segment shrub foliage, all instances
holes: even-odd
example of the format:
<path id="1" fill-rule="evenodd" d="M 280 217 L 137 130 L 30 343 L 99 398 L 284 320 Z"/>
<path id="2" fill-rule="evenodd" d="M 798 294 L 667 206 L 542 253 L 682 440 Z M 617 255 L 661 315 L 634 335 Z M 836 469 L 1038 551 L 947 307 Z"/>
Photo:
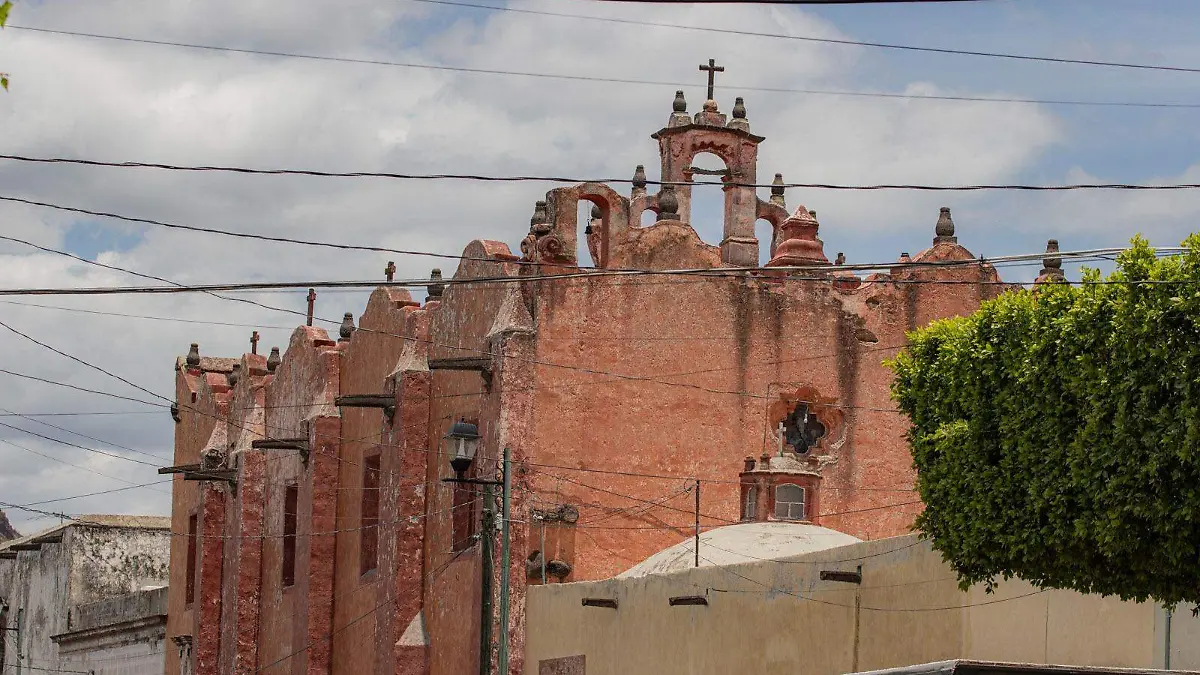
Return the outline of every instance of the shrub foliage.
<path id="1" fill-rule="evenodd" d="M 1033 291 L 1013 291 L 986 303 L 974 315 L 940 321 L 912 334 L 910 347 L 890 363 L 896 374 L 892 392 L 911 422 L 909 438 L 925 510 L 916 525 L 957 571 L 962 586 L 1016 576 L 1044 588 L 1060 588 L 1168 603 L 1200 603 L 1200 234 L 1186 240 L 1189 252 L 1161 259 L 1140 237 L 1118 259 L 1117 271 L 1104 280 L 1096 270 L 1085 270 L 1083 285 L 1046 284 Z"/>

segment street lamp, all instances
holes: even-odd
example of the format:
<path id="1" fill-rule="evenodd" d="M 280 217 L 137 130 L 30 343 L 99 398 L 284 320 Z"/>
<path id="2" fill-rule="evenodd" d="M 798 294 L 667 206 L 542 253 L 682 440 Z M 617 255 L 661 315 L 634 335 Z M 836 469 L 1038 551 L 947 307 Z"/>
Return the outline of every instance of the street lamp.
<path id="1" fill-rule="evenodd" d="M 441 479 L 456 486 L 452 509 L 452 519 L 456 526 L 460 518 L 466 521 L 474 516 L 469 509 L 474 485 L 480 486 L 482 494 L 482 525 L 480 533 L 481 587 L 480 652 L 479 675 L 491 675 L 492 626 L 494 617 L 492 581 L 494 570 L 494 556 L 493 551 L 496 526 L 495 500 L 492 486 L 504 485 L 503 543 L 501 575 L 501 645 L 498 656 L 501 672 L 507 675 L 508 649 L 507 623 L 509 548 L 508 526 L 510 485 L 508 481 L 508 448 L 504 450 L 505 480 L 465 477 L 477 453 L 481 437 L 477 425 L 460 418 L 444 437 L 455 477 Z"/>
<path id="2" fill-rule="evenodd" d="M 463 418 L 454 423 L 444 438 L 449 442 L 451 453 L 450 463 L 458 481 L 463 481 L 466 472 L 472 464 L 477 451 L 480 439 L 477 425 L 466 422 Z"/>

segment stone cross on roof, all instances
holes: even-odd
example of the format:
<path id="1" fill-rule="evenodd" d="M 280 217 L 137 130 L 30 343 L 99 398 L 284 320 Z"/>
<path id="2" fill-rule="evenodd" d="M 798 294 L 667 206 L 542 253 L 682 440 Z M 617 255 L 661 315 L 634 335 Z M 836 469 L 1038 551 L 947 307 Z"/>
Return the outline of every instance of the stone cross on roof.
<path id="1" fill-rule="evenodd" d="M 708 77 L 707 100 L 714 100 L 714 95 L 715 73 L 720 72 L 724 72 L 725 68 L 721 66 L 717 66 L 714 59 L 709 59 L 708 65 L 700 64 L 699 71 L 708 71 Z"/>

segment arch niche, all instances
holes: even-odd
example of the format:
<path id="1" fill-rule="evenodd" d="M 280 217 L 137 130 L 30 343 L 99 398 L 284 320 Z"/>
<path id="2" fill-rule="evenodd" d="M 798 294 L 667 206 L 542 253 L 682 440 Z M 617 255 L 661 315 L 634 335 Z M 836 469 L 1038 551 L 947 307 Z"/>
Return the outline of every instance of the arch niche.
<path id="1" fill-rule="evenodd" d="M 580 236 L 583 236 L 596 267 L 605 269 L 609 263 L 612 248 L 628 229 L 629 201 L 606 185 L 598 183 L 584 183 L 573 187 L 552 189 L 547 195 L 547 206 L 554 232 L 562 242 L 563 255 L 568 256 L 571 264 L 579 265 L 576 254 Z M 598 219 L 579 218 L 580 202 L 588 202 L 598 208 Z M 590 234 L 585 233 L 590 228 Z"/>

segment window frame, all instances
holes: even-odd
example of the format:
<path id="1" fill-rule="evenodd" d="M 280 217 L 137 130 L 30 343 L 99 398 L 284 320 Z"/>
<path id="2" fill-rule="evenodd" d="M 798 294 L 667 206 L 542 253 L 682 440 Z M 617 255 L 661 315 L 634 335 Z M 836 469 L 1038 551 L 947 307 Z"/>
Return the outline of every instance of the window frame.
<path id="1" fill-rule="evenodd" d="M 777 483 L 774 487 L 774 516 L 776 520 L 797 521 L 808 521 L 808 488 L 793 482 Z M 780 500 L 780 490 L 791 487 L 799 491 L 799 501 L 791 500 Z M 799 504 L 800 517 L 794 517 L 794 509 Z M 780 515 L 780 507 L 786 505 L 786 515 Z"/>
<path id="2" fill-rule="evenodd" d="M 196 589 L 195 577 L 197 573 L 199 549 L 198 542 L 198 512 L 191 512 L 188 517 L 187 548 L 185 592 L 185 606 L 191 606 L 195 603 Z"/>
<path id="3" fill-rule="evenodd" d="M 375 452 L 363 458 L 362 493 L 359 518 L 360 536 L 360 576 L 366 575 L 377 570 L 379 562 L 379 546 L 381 479 L 381 452 Z"/>
<path id="4" fill-rule="evenodd" d="M 281 575 L 281 587 L 285 589 L 294 587 L 296 578 L 296 552 L 299 500 L 298 483 L 289 483 L 285 485 L 282 511 L 283 523 L 281 542 L 282 546 L 280 571 Z"/>

